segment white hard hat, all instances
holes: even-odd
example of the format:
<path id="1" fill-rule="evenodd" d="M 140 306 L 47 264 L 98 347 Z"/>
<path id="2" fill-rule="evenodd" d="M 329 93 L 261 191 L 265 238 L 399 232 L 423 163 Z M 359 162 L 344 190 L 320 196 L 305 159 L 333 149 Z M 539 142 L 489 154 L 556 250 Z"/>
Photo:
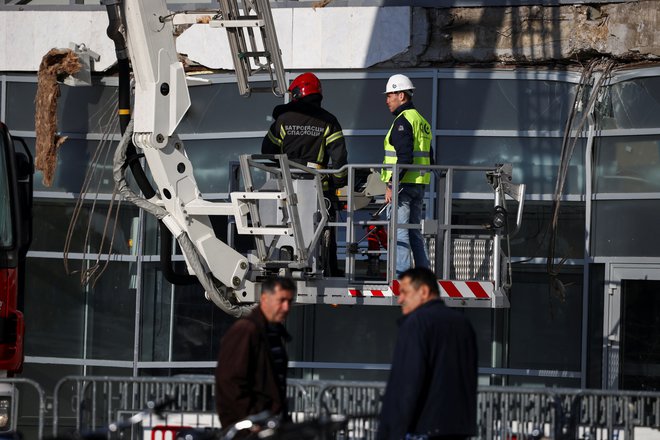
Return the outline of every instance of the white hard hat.
<path id="1" fill-rule="evenodd" d="M 415 88 L 412 83 L 410 79 L 406 76 L 401 74 L 395 74 L 390 77 L 387 83 L 386 90 L 384 94 L 395 92 L 407 91 L 411 94 Z"/>

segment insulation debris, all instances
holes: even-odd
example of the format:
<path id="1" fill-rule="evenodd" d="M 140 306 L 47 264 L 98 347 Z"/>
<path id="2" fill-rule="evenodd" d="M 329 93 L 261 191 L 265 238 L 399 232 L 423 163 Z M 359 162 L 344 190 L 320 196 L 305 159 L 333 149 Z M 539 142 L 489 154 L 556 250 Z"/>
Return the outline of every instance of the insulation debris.
<path id="1" fill-rule="evenodd" d="M 71 49 L 51 49 L 42 59 L 39 69 L 37 94 L 35 100 L 36 107 L 35 114 L 36 148 L 35 167 L 43 173 L 43 184 L 48 187 L 52 184 L 57 162 L 57 151 L 67 137 L 57 135 L 57 103 L 60 93 L 58 78 L 67 75 L 72 75 L 80 71 L 81 67 L 80 60 Z"/>

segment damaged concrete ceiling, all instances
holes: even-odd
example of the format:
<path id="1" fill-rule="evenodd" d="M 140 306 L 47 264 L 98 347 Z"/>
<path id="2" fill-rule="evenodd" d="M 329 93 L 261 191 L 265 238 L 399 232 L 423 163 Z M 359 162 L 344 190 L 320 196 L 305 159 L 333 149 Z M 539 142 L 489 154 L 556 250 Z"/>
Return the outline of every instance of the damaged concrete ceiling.
<path id="1" fill-rule="evenodd" d="M 469 8 L 413 8 L 412 44 L 408 51 L 391 59 L 382 65 L 405 67 L 434 65 L 441 63 L 518 63 L 577 62 L 593 56 L 609 56 L 622 61 L 654 60 L 660 58 L 660 27 L 658 22 L 660 1 L 653 0 L 625 3 L 584 5 L 497 7 Z"/>
<path id="2" fill-rule="evenodd" d="M 660 25 L 659 20 L 660 0 L 646 0 L 624 3 L 563 4 L 552 6 L 439 7 L 380 7 L 332 6 L 315 10 L 307 6 L 273 9 L 285 69 L 361 69 L 373 66 L 390 67 L 422 67 L 458 64 L 482 65 L 507 64 L 517 65 L 526 64 L 534 65 L 551 63 L 580 64 L 589 58 L 604 56 L 614 58 L 621 62 L 653 61 L 660 58 Z M 68 47 L 70 42 L 84 43 L 92 50 L 101 54 L 101 60 L 95 64 L 94 71 L 104 71 L 111 67 L 115 60 L 112 42 L 105 35 L 107 20 L 104 11 L 22 11 L 0 10 L 0 26 L 8 30 L 13 37 L 0 42 L 0 71 L 36 71 L 42 55 L 53 47 Z M 179 29 L 177 47 L 188 67 L 197 65 L 213 69 L 231 69 L 223 30 L 194 26 Z M 49 32 L 40 32 L 40 23 L 49 23 Z"/>

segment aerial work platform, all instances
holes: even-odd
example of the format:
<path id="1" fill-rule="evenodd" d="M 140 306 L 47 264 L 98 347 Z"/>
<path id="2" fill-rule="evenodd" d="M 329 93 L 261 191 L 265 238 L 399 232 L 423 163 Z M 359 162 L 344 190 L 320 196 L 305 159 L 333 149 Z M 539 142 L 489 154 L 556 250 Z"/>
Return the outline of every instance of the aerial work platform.
<path id="1" fill-rule="evenodd" d="M 438 276 L 441 296 L 450 306 L 496 308 L 509 307 L 506 291 L 510 284 L 509 257 L 503 249 L 507 239 L 520 228 L 524 203 L 524 185 L 511 184 L 511 165 L 490 167 L 393 165 L 393 204 L 396 204 L 399 187 L 398 170 L 407 168 L 424 169 L 434 175 L 425 198 L 425 216 L 420 224 L 399 224 L 395 209 L 388 218 L 382 198 L 385 187 L 374 170 L 382 168 L 381 164 L 348 165 L 342 169 L 348 171 L 348 185 L 335 193 L 340 204 L 335 221 L 329 221 L 329 198 L 322 191 L 322 176 L 340 171 L 311 169 L 289 160 L 285 155 L 245 155 L 239 158 L 243 190 L 230 194 L 236 210 L 241 213 L 236 218 L 236 233 L 255 236 L 255 249 L 246 250 L 251 268 L 249 278 L 256 283 L 266 274 L 275 273 L 291 276 L 298 281 L 299 292 L 296 301 L 300 303 L 358 304 L 396 304 L 399 291 L 396 276 L 396 233 L 390 233 L 398 228 L 419 229 L 424 237 L 432 268 Z M 453 221 L 452 210 L 454 200 L 452 189 L 455 176 L 462 173 L 482 173 L 492 190 L 493 218 L 489 224 L 458 224 Z M 323 269 L 329 228 L 335 228 L 338 245 L 338 260 L 345 273 L 343 277 L 323 277 Z M 368 249 L 366 240 L 370 227 L 384 228 L 387 233 L 387 243 L 379 250 Z M 366 273 L 366 259 L 375 254 L 380 257 L 382 270 L 378 276 Z M 508 213 L 506 196 L 515 201 L 515 215 Z M 382 215 L 373 216 L 374 210 Z"/>

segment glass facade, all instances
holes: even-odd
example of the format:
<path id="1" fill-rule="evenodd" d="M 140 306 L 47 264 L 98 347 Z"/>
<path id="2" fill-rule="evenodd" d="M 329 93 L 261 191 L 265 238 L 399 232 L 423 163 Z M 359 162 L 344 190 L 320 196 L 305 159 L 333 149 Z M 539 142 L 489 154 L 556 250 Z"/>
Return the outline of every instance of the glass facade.
<path id="1" fill-rule="evenodd" d="M 438 69 L 409 71 L 418 90 L 413 101 L 434 128 L 436 160 L 443 165 L 490 165 L 507 162 L 514 164 L 514 181 L 527 183 L 527 202 L 522 230 L 511 240 L 514 282 L 510 310 L 464 310 L 477 329 L 482 372 L 507 383 L 601 386 L 603 315 L 592 311 L 603 306 L 609 264 L 616 258 L 630 259 L 660 257 L 653 230 L 660 211 L 659 139 L 660 71 L 612 82 L 596 110 L 597 131 L 594 140 L 582 132 L 570 162 L 559 217 L 551 268 L 560 272 L 548 274 L 549 237 L 563 132 L 580 76 L 569 72 Z M 159 375 L 183 372 L 208 373 L 215 363 L 219 338 L 233 321 L 205 298 L 200 286 L 172 286 L 163 278 L 159 265 L 160 233 L 155 220 L 127 204 L 113 201 L 110 162 L 118 131 L 114 120 L 116 83 L 106 79 L 89 88 L 63 88 L 59 106 L 61 130 L 70 137 L 61 148 L 53 187 L 43 187 L 39 173 L 35 179 L 35 235 L 28 262 L 25 299 L 27 372 L 41 370 L 44 359 L 88 373 L 105 366 L 131 374 Z M 287 324 L 294 338 L 289 348 L 296 375 L 303 377 L 358 379 L 384 379 L 396 333 L 397 307 L 308 305 L 295 307 Z M 193 106 L 178 129 L 203 194 L 212 199 L 225 198 L 238 154 L 259 152 L 273 106 L 285 102 L 268 94 L 241 98 L 230 76 L 212 75 L 210 85 L 190 87 Z M 382 138 L 392 122 L 381 91 L 390 71 L 338 72 L 319 73 L 324 85 L 324 107 L 336 114 L 345 131 L 351 163 L 378 163 L 382 157 Z M 35 75 L 3 75 L 6 124 L 33 147 Z M 490 189 L 481 174 L 456 176 L 454 217 L 473 223 L 491 215 Z M 85 177 L 91 176 L 90 195 L 82 205 L 67 240 L 67 233 Z M 92 286 L 80 283 L 85 275 L 103 273 Z M 228 226 L 221 222 L 216 227 L 223 236 Z M 68 241 L 68 275 L 63 262 Z M 544 371 L 558 371 L 554 382 Z M 359 364 L 375 365 L 372 370 L 359 369 Z M 177 265 L 184 263 L 175 251 Z"/>

